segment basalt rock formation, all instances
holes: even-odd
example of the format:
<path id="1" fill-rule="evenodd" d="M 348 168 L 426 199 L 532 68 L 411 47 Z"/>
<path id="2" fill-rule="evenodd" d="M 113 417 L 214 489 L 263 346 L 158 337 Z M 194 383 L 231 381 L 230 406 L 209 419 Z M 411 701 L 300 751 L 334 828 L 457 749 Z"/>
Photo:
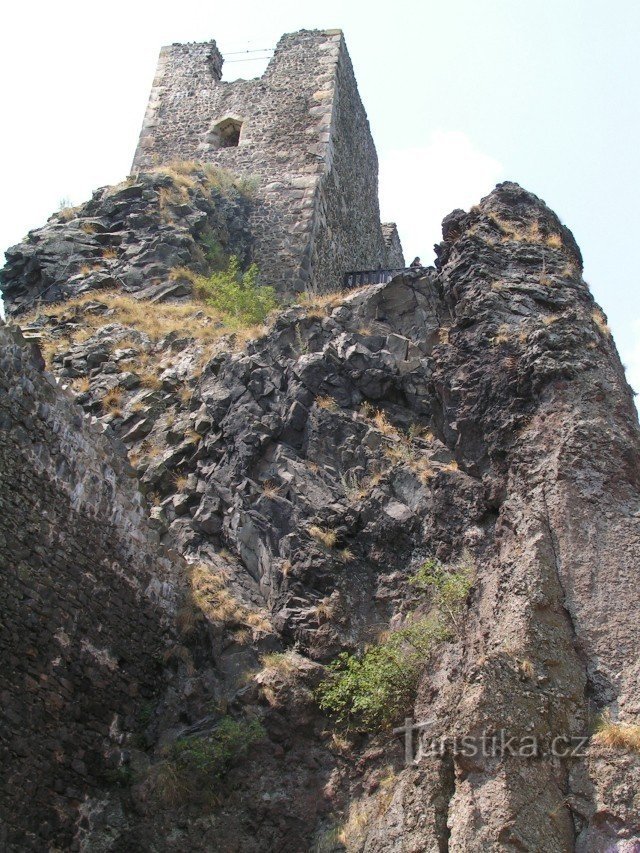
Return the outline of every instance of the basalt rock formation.
<path id="1" fill-rule="evenodd" d="M 31 406 L 2 414 L 9 448 L 0 498 L 8 531 L 38 514 L 40 488 L 34 470 L 76 497 L 98 489 L 44 436 L 32 453 L 17 456 L 35 421 L 53 413 L 52 436 L 94 418 L 105 431 L 85 438 L 88 455 L 125 445 L 147 501 L 135 543 L 160 549 L 157 587 L 134 558 L 125 570 L 133 586 L 164 591 L 157 617 L 148 616 L 157 672 L 155 693 L 143 678 L 144 715 L 117 690 L 100 692 L 101 714 L 83 704 L 80 738 L 93 731 L 90 768 L 72 767 L 70 739 L 42 742 L 37 772 L 2 781 L 6 849 L 302 851 L 633 851 L 640 845 L 640 757 L 630 744 L 640 712 L 637 566 L 640 558 L 640 431 L 631 393 L 605 320 L 582 277 L 581 254 L 570 232 L 538 197 L 505 182 L 468 212 L 456 211 L 445 219 L 435 269 L 400 275 L 390 282 L 288 306 L 253 340 L 224 330 L 216 337 L 201 318 L 205 334 L 162 330 L 152 335 L 98 290 L 24 317 L 40 333 L 57 380 L 75 390 L 75 403 L 32 365 L 16 333 L 3 330 L 3 353 Z M 445 745 L 405 764 L 405 737 L 342 729 L 318 707 L 315 690 L 340 651 L 358 651 L 432 606 L 410 580 L 427 558 L 449 567 L 463 559 L 473 566 L 473 585 L 453 631 L 423 662 L 413 713 L 422 737 Z M 28 766 L 38 722 L 29 718 L 16 739 L 22 710 L 60 664 L 28 639 L 31 590 L 43 587 L 33 553 L 15 553 L 15 537 L 5 537 L 3 575 L 19 578 L 23 607 L 11 620 L 13 667 L 26 655 L 28 681 L 2 687 L 11 702 L 3 744 L 10 766 Z M 61 622 L 61 609 L 70 607 L 64 589 L 45 612 L 51 645 L 60 626 L 71 696 L 85 676 L 85 654 L 99 683 L 130 681 L 119 618 L 137 632 L 136 616 L 106 595 L 90 601 L 92 621 L 102 625 L 99 644 L 83 620 Z M 238 727 L 257 720 L 262 731 L 249 748 L 230 757 L 209 791 L 192 789 L 180 775 L 187 739 L 214 736 L 230 720 Z M 5 297 L 17 319 L 31 294 L 48 285 L 42 253 L 10 252 Z M 536 745 L 534 752 L 461 751 L 456 742 L 500 735 Z M 41 525 L 36 554 L 52 542 L 68 563 L 77 545 L 73 530 L 55 540 L 52 523 Z M 117 503 L 127 472 L 116 467 L 93 522 Z M 79 587 L 107 581 L 98 561 L 78 575 Z M 15 480 L 26 483 L 31 505 L 10 501 Z M 110 514 L 111 525 L 126 540 L 128 513 Z M 40 821 L 14 806 L 33 794 Z M 594 723 L 603 716 L 615 738 L 593 737 Z M 99 728 L 107 717 L 120 721 L 111 739 Z M 128 242 L 142 245 L 134 220 L 128 218 Z M 72 255 L 86 241 L 66 232 Z M 155 382 L 145 381 L 140 364 L 155 366 Z M 60 281 L 56 299 L 78 294 Z M 16 390 L 2 387 L 2 402 L 16 400 Z M 141 659 L 151 652 L 132 638 Z"/>
<path id="2" fill-rule="evenodd" d="M 245 265 L 251 260 L 251 238 L 248 221 L 252 190 L 249 182 L 236 179 L 215 167 L 186 163 L 141 173 L 117 186 L 99 188 L 88 203 L 54 213 L 45 226 L 30 232 L 26 240 L 6 251 L 6 264 L 0 274 L 4 302 L 9 313 L 21 314 L 39 304 L 55 303 L 94 289 L 118 288 L 137 297 L 155 302 L 191 294 L 190 282 L 170 273 L 185 267 L 205 273 L 217 255 L 223 253 L 237 255 Z"/>

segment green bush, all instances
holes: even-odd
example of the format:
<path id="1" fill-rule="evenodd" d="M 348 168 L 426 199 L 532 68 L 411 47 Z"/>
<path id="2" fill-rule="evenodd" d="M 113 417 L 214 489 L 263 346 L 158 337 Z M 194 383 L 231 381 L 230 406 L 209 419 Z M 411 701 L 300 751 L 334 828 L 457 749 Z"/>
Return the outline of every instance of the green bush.
<path id="1" fill-rule="evenodd" d="M 252 745 L 264 737 L 265 731 L 258 721 L 238 721 L 226 716 L 213 731 L 205 735 L 193 735 L 179 739 L 166 750 L 166 757 L 150 768 L 147 780 L 152 800 L 167 806 L 176 806 L 188 803 L 214 804 L 219 792 L 219 784 L 231 767 L 246 755 Z"/>
<path id="2" fill-rule="evenodd" d="M 474 578 L 471 564 L 468 557 L 464 557 L 459 563 L 452 567 L 447 567 L 438 560 L 431 558 L 426 561 L 409 580 L 409 583 L 424 592 L 430 591 L 433 596 L 433 603 L 435 607 L 450 623 L 458 632 L 459 628 L 459 618 L 465 607 L 468 595 L 472 587 Z"/>
<path id="3" fill-rule="evenodd" d="M 254 263 L 243 273 L 238 258 L 231 255 L 226 269 L 212 273 L 208 278 L 202 277 L 197 280 L 196 291 L 205 302 L 219 312 L 228 320 L 240 326 L 253 325 L 264 322 L 267 316 L 277 305 L 273 287 L 257 285 L 258 268 Z"/>
<path id="4" fill-rule="evenodd" d="M 427 560 L 409 580 L 412 585 L 423 591 L 431 591 L 433 598 L 433 608 L 428 615 L 408 621 L 401 629 L 391 632 L 383 641 L 369 647 L 359 654 L 341 653 L 328 667 L 328 675 L 318 688 L 316 694 L 320 708 L 334 716 L 339 722 L 362 731 L 374 731 L 391 725 L 409 713 L 413 704 L 421 672 L 429 657 L 439 644 L 452 637 L 452 629 L 458 631 L 458 624 L 473 582 L 473 574 L 469 560 L 465 558 L 453 567 L 448 568 L 436 560 Z"/>
<path id="5" fill-rule="evenodd" d="M 221 779 L 234 763 L 246 754 L 251 746 L 264 736 L 264 729 L 257 720 L 246 721 L 238 721 L 226 716 L 212 733 L 205 735 L 195 735 L 179 739 L 173 745 L 171 749 L 170 760 L 174 761 L 178 770 L 189 774 L 194 784 L 207 784 Z"/>
<path id="6" fill-rule="evenodd" d="M 428 616 L 408 624 L 403 629 L 393 632 L 385 641 L 368 647 L 360 656 L 343 652 L 328 666 L 329 674 L 318 688 L 317 695 L 320 708 L 335 716 L 339 722 L 362 731 L 371 731 L 389 726 L 409 712 L 413 703 L 421 669 L 436 645 L 448 637 L 448 632 L 437 616 Z"/>
<path id="7" fill-rule="evenodd" d="M 200 235 L 199 240 L 205 259 L 208 265 L 209 270 L 219 270 L 225 266 L 226 259 L 223 247 L 211 229 L 206 227 Z"/>

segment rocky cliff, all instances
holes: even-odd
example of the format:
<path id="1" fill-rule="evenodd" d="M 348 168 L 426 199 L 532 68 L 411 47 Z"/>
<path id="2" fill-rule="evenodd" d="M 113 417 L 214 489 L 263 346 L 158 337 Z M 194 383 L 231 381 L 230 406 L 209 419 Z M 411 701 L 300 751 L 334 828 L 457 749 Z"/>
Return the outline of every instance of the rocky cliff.
<path id="1" fill-rule="evenodd" d="M 536 196 L 506 182 L 467 213 L 457 210 L 445 219 L 435 269 L 283 308 L 265 329 L 229 330 L 189 300 L 189 290 L 162 293 L 163 303 L 137 313 L 121 292 L 65 283 L 52 239 L 67 227 L 56 220 L 12 252 L 3 278 L 9 310 L 40 334 L 52 371 L 76 392 L 76 409 L 59 418 L 63 426 L 84 410 L 108 426 L 100 442 L 125 443 L 147 499 L 150 530 L 174 556 L 176 616 L 166 630 L 156 692 L 137 727 L 131 719 L 121 732 L 117 778 L 92 776 L 63 807 L 63 827 L 38 829 L 11 806 L 38 790 L 37 810 L 46 808 L 48 786 L 15 782 L 5 791 L 4 819 L 15 812 L 7 849 L 54 849 L 56 844 L 84 850 L 633 851 L 640 845 L 638 652 L 636 568 L 640 554 L 640 431 L 629 388 L 605 320 L 583 281 L 580 252 L 570 232 Z M 384 727 L 338 722 L 318 693 L 339 653 L 383 648 L 388 636 L 408 639 L 418 650 L 417 678 Z M 1 494 L 9 528 L 39 511 L 11 508 L 11 481 L 37 470 L 36 457 L 19 457 L 19 435 L 7 454 L 16 466 Z M 141 209 L 127 220 L 127 245 L 149 245 L 154 229 Z M 407 762 L 405 734 L 391 734 L 407 715 L 421 724 L 412 741 L 422 752 Z M 18 681 L 7 688 L 16 716 L 8 719 L 11 738 L 30 694 Z M 428 647 L 414 633 L 441 608 L 446 627 Z M 508 737 L 528 749 L 458 749 L 462 737 L 476 742 Z M 115 633 L 108 596 L 92 600 L 92 621 Z M 59 303 L 25 315 L 28 300 L 52 283 Z M 177 260 L 154 254 L 156 286 L 162 288 Z M 62 241 L 69 257 L 86 251 L 86 240 L 77 229 Z M 46 654 L 38 650 L 28 669 L 33 682 L 47 674 Z M 8 415 L 7 430 L 32 432 L 23 415 Z M 14 577 L 20 561 L 9 538 L 6 577 Z M 78 648 L 101 648 L 78 622 Z M 443 594 L 462 574 L 467 580 L 456 600 Z M 102 700 L 106 712 L 119 713 L 118 692 Z M 450 586 L 421 582 L 427 566 Z M 52 635 L 63 618 L 58 603 L 49 614 Z M 162 233 L 167 246 L 173 229 L 190 244 L 179 221 Z M 14 755 L 29 757 L 36 741 L 27 738 Z M 55 743 L 47 741 L 41 749 L 54 768 Z M 85 677 L 80 650 L 72 680 Z M 116 660 L 120 681 L 137 680 Z M 95 749 L 96 767 L 107 760 L 109 750 Z M 135 630 L 136 616 L 125 610 L 120 617 Z M 22 581 L 27 599 L 32 581 L 28 570 Z M 191 194 L 180 215 L 190 218 Z M 177 263 L 198 266 L 186 253 Z M 105 583 L 98 562 L 92 576 Z M 69 483 L 82 476 L 70 466 Z M 38 401 L 40 384 L 28 388 Z"/>

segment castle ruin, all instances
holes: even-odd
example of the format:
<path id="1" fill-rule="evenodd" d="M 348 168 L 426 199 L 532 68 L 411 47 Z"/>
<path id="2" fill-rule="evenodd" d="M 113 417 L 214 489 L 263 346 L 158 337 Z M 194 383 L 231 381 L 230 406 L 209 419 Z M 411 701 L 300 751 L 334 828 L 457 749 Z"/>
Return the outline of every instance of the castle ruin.
<path id="1" fill-rule="evenodd" d="M 133 172 L 177 160 L 197 160 L 215 164 L 236 174 L 256 179 L 258 185 L 250 223 L 254 241 L 254 258 L 260 268 L 263 282 L 274 285 L 279 293 L 336 289 L 346 271 L 357 269 L 396 268 L 405 265 L 395 224 L 380 225 L 377 154 L 341 30 L 304 31 L 283 35 L 262 78 L 225 82 L 221 80 L 223 58 L 215 42 L 176 44 L 162 48 L 133 165 Z"/>

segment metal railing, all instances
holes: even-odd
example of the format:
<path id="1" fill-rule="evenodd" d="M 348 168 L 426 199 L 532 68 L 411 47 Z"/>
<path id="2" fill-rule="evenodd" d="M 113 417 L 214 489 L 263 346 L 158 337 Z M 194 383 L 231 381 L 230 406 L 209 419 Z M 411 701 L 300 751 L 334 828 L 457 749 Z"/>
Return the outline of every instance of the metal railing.
<path id="1" fill-rule="evenodd" d="M 349 271 L 343 276 L 343 285 L 344 289 L 351 289 L 366 285 L 379 284 L 387 283 L 394 277 L 407 271 L 408 268 L 396 268 L 398 269 Z"/>

